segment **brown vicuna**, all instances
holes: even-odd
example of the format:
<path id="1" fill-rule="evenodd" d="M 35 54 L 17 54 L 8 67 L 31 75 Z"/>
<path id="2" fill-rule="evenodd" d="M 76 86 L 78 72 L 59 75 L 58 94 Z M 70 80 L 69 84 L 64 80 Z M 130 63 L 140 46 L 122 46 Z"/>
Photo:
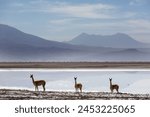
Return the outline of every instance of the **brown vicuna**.
<path id="1" fill-rule="evenodd" d="M 118 94 L 119 92 L 119 85 L 115 84 L 112 84 L 112 78 L 109 78 L 110 82 L 110 89 L 113 94 L 113 92 L 114 88 L 117 92 Z"/>
<path id="2" fill-rule="evenodd" d="M 30 78 L 32 78 L 33 85 L 35 86 L 35 92 L 37 90 L 38 92 L 38 86 L 41 86 L 42 84 L 43 90 L 44 91 L 45 91 L 45 87 L 46 83 L 44 80 L 37 80 L 35 81 L 33 77 L 33 73 L 31 76 L 30 74 Z"/>
<path id="3" fill-rule="evenodd" d="M 77 83 L 77 77 L 74 77 L 75 83 L 75 89 L 77 93 L 78 89 L 79 89 L 81 93 L 82 91 L 82 84 L 81 83 Z"/>

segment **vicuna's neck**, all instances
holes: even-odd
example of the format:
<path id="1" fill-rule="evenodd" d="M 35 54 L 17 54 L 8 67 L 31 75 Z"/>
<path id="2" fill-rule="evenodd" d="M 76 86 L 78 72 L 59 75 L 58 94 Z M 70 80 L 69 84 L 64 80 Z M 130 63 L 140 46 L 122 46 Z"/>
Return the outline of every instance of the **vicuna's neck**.
<path id="1" fill-rule="evenodd" d="M 112 81 L 110 81 L 110 86 L 112 86 Z"/>
<path id="2" fill-rule="evenodd" d="M 31 76 L 32 80 L 32 81 L 34 85 L 34 78 L 32 77 Z"/>
<path id="3" fill-rule="evenodd" d="M 77 82 L 75 79 L 75 84 L 76 86 Z"/>

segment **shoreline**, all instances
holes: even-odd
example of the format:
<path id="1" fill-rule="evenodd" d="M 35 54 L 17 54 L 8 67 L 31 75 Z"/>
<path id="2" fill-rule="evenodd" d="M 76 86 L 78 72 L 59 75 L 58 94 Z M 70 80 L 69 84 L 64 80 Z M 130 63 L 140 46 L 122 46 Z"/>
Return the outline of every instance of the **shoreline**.
<path id="1" fill-rule="evenodd" d="M 129 68 L 138 69 L 144 68 L 146 69 L 150 68 L 150 62 L 0 62 L 0 68 L 46 68 L 53 69 L 53 68 L 57 69 L 62 68 L 60 69 L 72 68 L 76 69 L 81 68 L 87 68 L 87 69 L 91 68 L 100 69 L 98 68 L 103 69 L 111 69 L 109 68 L 116 69 L 120 68 L 131 69 Z"/>

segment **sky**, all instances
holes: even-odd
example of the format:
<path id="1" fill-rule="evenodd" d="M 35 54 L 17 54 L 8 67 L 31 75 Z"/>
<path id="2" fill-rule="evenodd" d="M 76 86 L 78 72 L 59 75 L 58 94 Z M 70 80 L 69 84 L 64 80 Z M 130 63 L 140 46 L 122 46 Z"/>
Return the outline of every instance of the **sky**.
<path id="1" fill-rule="evenodd" d="M 125 33 L 138 40 L 144 42 L 150 42 L 150 38 L 149 40 L 150 34 L 150 0 L 0 0 L 0 24 L 6 24 L 14 27 L 24 32 L 45 38 L 46 39 L 58 41 L 62 42 L 63 41 L 67 41 L 72 39 L 78 35 L 82 33 L 94 34 L 105 35 L 111 35 L 117 33 Z"/>

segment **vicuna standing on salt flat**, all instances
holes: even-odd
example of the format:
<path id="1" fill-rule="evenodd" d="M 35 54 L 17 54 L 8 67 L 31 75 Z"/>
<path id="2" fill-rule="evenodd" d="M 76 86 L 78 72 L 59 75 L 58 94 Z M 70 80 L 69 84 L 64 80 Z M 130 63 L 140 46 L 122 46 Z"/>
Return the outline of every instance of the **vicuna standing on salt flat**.
<path id="1" fill-rule="evenodd" d="M 110 82 L 110 89 L 113 94 L 113 92 L 114 88 L 117 92 L 118 94 L 119 92 L 119 85 L 115 84 L 112 84 L 112 78 L 109 78 Z"/>
<path id="2" fill-rule="evenodd" d="M 74 77 L 75 83 L 75 88 L 76 92 L 77 92 L 79 88 L 81 93 L 82 91 L 82 84 L 81 83 L 77 83 L 77 77 Z"/>
<path id="3" fill-rule="evenodd" d="M 43 90 L 44 91 L 45 91 L 45 87 L 46 83 L 44 80 L 37 80 L 35 81 L 33 77 L 33 73 L 31 76 L 30 74 L 30 78 L 32 78 L 33 85 L 35 86 L 35 92 L 37 90 L 38 92 L 38 86 L 41 86 L 42 84 Z"/>

